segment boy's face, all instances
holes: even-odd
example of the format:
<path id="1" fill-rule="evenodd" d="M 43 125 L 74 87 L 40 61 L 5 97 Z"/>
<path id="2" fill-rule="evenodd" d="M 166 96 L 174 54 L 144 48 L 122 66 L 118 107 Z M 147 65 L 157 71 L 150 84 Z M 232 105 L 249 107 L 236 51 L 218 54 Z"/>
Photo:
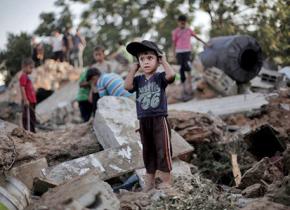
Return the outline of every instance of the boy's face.
<path id="1" fill-rule="evenodd" d="M 142 52 L 138 57 L 139 62 L 141 69 L 145 72 L 143 73 L 149 75 L 153 73 L 157 70 L 158 64 L 159 66 L 158 58 L 154 52 L 152 51 L 148 51 L 146 52 Z"/>
<path id="2" fill-rule="evenodd" d="M 105 59 L 105 55 L 103 51 L 101 50 L 97 50 L 99 51 L 94 51 L 94 57 L 95 61 L 99 63 L 104 61 Z"/>
<path id="3" fill-rule="evenodd" d="M 183 21 L 178 21 L 178 26 L 181 28 L 185 28 L 186 26 L 186 21 L 185 21 L 181 20 Z"/>
<path id="4" fill-rule="evenodd" d="M 91 83 L 96 84 L 98 80 L 99 77 L 95 75 L 95 76 L 92 77 L 90 81 Z"/>
<path id="5" fill-rule="evenodd" d="M 34 65 L 33 64 L 30 64 L 23 66 L 23 69 L 26 74 L 31 74 L 34 68 Z"/>

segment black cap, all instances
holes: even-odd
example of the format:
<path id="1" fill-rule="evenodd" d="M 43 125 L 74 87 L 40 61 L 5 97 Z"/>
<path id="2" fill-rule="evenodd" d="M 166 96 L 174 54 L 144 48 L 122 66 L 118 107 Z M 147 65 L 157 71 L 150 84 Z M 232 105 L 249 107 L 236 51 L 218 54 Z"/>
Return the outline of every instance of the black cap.
<path id="1" fill-rule="evenodd" d="M 97 68 L 91 68 L 89 69 L 88 70 L 86 76 L 86 80 L 89 81 L 90 81 L 93 76 L 100 76 L 101 73 L 100 72 Z"/>
<path id="2" fill-rule="evenodd" d="M 141 41 L 143 42 L 132 42 L 128 44 L 126 48 L 129 53 L 136 57 L 139 53 L 147 51 L 154 51 L 157 55 L 158 56 L 162 56 L 163 53 L 162 52 L 158 47 L 157 44 L 151 41 L 145 40 Z"/>

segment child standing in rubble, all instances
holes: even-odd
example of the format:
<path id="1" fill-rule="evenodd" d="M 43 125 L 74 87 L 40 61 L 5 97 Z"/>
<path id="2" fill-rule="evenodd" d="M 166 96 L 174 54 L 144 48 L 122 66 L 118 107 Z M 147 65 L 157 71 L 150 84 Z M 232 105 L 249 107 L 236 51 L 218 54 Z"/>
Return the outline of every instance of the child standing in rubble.
<path id="1" fill-rule="evenodd" d="M 192 98 L 192 87 L 191 66 L 192 59 L 191 56 L 192 47 L 190 42 L 192 36 L 196 38 L 199 41 L 204 44 L 204 46 L 208 47 L 208 45 L 200 38 L 188 27 L 187 26 L 187 17 L 184 15 L 180 15 L 178 18 L 178 27 L 172 31 L 172 36 L 173 52 L 176 57 L 177 61 L 180 66 L 180 74 L 182 86 L 182 94 L 180 99 L 184 101 L 186 101 Z"/>
<path id="2" fill-rule="evenodd" d="M 156 188 L 163 189 L 168 189 L 171 185 L 171 177 L 170 173 L 172 169 L 172 151 L 170 137 L 170 130 L 167 118 L 167 100 L 165 90 L 166 86 L 174 81 L 175 73 L 167 61 L 162 52 L 154 42 L 145 40 L 141 42 L 132 42 L 127 47 L 127 51 L 131 54 L 136 57 L 139 63 L 132 65 L 125 81 L 125 88 L 130 92 L 136 92 L 136 100 L 137 114 L 140 125 L 140 134 L 143 147 L 143 159 L 146 170 L 146 175 L 144 191 L 147 192 L 155 187 L 155 179 L 156 171 L 159 170 L 162 183 Z M 165 72 L 157 72 L 157 69 L 160 64 L 163 66 Z M 135 75 L 140 68 L 143 72 L 143 74 L 136 76 Z"/>
<path id="3" fill-rule="evenodd" d="M 32 59 L 31 58 L 27 58 L 22 61 L 22 72 L 19 81 L 21 92 L 21 98 L 23 110 L 22 115 L 22 122 L 24 129 L 35 133 L 35 127 L 36 119 L 35 115 L 36 97 L 35 91 L 32 83 L 29 77 L 29 76 L 32 72 L 34 67 L 34 63 Z"/>

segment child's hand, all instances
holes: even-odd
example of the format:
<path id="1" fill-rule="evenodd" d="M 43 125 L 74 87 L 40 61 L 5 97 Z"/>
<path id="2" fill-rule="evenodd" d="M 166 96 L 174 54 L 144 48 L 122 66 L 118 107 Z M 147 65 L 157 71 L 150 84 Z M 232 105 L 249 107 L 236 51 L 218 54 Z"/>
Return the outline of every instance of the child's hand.
<path id="1" fill-rule="evenodd" d="M 159 63 L 163 65 L 163 64 L 167 63 L 167 60 L 165 54 L 163 53 L 162 57 L 159 58 Z"/>
<path id="2" fill-rule="evenodd" d="M 130 71 L 134 71 L 135 73 L 139 70 L 140 66 L 140 64 L 138 63 L 134 63 L 130 65 Z"/>

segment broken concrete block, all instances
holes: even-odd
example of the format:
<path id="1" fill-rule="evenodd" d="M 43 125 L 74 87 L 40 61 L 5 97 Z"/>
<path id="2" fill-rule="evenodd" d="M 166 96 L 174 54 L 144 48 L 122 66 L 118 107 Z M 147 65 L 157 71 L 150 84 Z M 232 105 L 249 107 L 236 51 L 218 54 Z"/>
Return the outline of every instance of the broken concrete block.
<path id="1" fill-rule="evenodd" d="M 11 132 L 12 132 L 12 130 L 18 127 L 17 125 L 10 123 L 6 121 L 4 121 L 0 119 L 0 135 L 6 135 Z"/>
<path id="2" fill-rule="evenodd" d="M 169 112 L 170 110 L 183 111 L 187 111 L 203 113 L 208 113 L 210 112 L 215 115 L 220 116 L 226 116 L 232 114 L 239 113 L 243 113 L 259 109 L 264 105 L 268 104 L 265 94 L 255 93 L 253 94 L 245 94 L 241 95 L 231 96 L 220 98 L 209 99 L 200 101 L 192 100 L 188 102 L 182 103 L 171 104 L 168 106 Z"/>
<path id="3" fill-rule="evenodd" d="M 138 122 L 135 109 L 136 109 L 136 105 L 131 99 L 124 97 L 105 96 L 101 98 L 98 102 L 98 109 L 95 116 L 94 121 L 94 129 L 98 140 L 105 150 L 106 149 L 116 147 L 127 144 L 133 143 L 137 143 L 141 145 L 140 136 L 135 130 L 138 128 Z M 193 147 L 189 144 L 180 136 L 175 131 L 171 130 L 172 139 L 171 139 L 174 157 L 180 155 L 188 153 L 193 151 Z"/>
<path id="4" fill-rule="evenodd" d="M 27 206 L 29 205 L 30 201 L 30 192 L 28 188 L 19 180 L 15 178 L 11 177 L 7 177 L 4 181 L 1 181 L 0 186 L 0 204 L 1 204 L 5 207 L 10 210 L 22 210 Z"/>
<path id="5" fill-rule="evenodd" d="M 264 157 L 271 157 L 275 155 L 278 151 L 283 152 L 286 148 L 284 144 L 277 136 L 278 132 L 268 124 L 264 124 L 245 136 L 245 140 L 249 145 L 249 151 L 259 160 L 263 158 Z"/>
<path id="6" fill-rule="evenodd" d="M 259 183 L 260 183 L 262 179 L 264 181 L 269 184 L 273 183 L 274 181 L 281 180 L 284 176 L 282 171 L 274 164 L 280 164 L 276 160 L 273 164 L 271 160 L 272 159 L 270 159 L 266 157 L 261 160 L 255 164 L 248 170 L 243 174 L 239 188 L 243 189 L 254 184 Z M 282 161 L 281 159 L 280 162 Z"/>
<path id="7" fill-rule="evenodd" d="M 254 92 L 265 93 L 269 93 L 275 89 L 275 85 L 274 84 L 263 81 L 262 81 L 261 77 L 255 77 L 254 79 L 250 81 L 250 85 L 251 87 L 250 89 Z"/>
<path id="8" fill-rule="evenodd" d="M 255 184 L 250 186 L 246 188 L 242 191 L 242 195 L 248 198 L 262 197 L 265 194 L 266 190 L 265 186 L 261 185 L 263 184 L 257 183 Z"/>
<path id="9" fill-rule="evenodd" d="M 204 72 L 203 77 L 212 88 L 216 90 L 220 93 L 225 96 L 236 95 L 238 92 L 238 88 L 236 82 L 227 75 L 226 76 L 225 72 L 215 67 L 210 67 L 212 68 L 207 68 Z"/>
<path id="10" fill-rule="evenodd" d="M 263 68 L 262 69 L 259 74 L 259 75 L 261 78 L 261 80 L 266 82 L 274 84 L 276 86 L 282 81 L 283 77 L 282 73 L 276 71 L 270 70 Z"/>
<path id="11" fill-rule="evenodd" d="M 44 158 L 42 158 L 37 160 L 29 162 L 13 168 L 9 171 L 9 174 L 16 177 L 21 181 L 30 189 L 32 189 L 33 183 L 33 179 L 36 177 L 43 177 L 42 170 L 48 167 L 47 160 Z"/>
<path id="12" fill-rule="evenodd" d="M 46 208 L 47 209 L 73 209 L 77 210 L 88 209 L 102 210 L 109 209 L 119 209 L 120 205 L 119 201 L 116 197 L 110 185 L 102 181 L 99 177 L 98 173 L 91 172 L 83 176 L 78 177 L 60 186 L 54 188 L 50 190 L 41 197 L 41 199 L 27 209 L 33 210 Z"/>
<path id="13" fill-rule="evenodd" d="M 58 184 L 51 181 L 41 177 L 36 177 L 35 179 L 34 177 L 33 184 L 33 190 L 32 188 L 33 195 L 40 196 L 44 194 L 46 192 L 51 188 L 53 188 L 59 185 L 56 185 Z"/>
<path id="14" fill-rule="evenodd" d="M 43 172 L 46 178 L 58 184 L 62 183 L 73 178 L 74 177 L 83 175 L 92 169 L 96 171 L 101 179 L 106 180 L 111 178 L 116 177 L 134 170 L 137 168 L 143 168 L 143 162 L 140 144 L 134 143 L 136 144 L 131 143 L 122 146 L 101 151 L 97 153 L 92 154 L 71 160 L 52 167 L 44 170 Z"/>
<path id="15" fill-rule="evenodd" d="M 67 110 L 68 109 L 72 109 L 72 103 L 76 96 L 79 86 L 77 81 L 73 82 L 70 82 L 60 89 L 56 91 L 48 98 L 37 105 L 36 109 L 36 113 L 38 120 L 42 123 L 44 123 L 51 119 L 55 112 L 59 111 L 61 109 Z"/>

